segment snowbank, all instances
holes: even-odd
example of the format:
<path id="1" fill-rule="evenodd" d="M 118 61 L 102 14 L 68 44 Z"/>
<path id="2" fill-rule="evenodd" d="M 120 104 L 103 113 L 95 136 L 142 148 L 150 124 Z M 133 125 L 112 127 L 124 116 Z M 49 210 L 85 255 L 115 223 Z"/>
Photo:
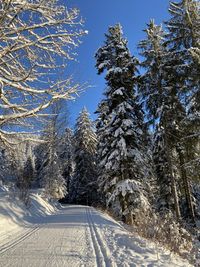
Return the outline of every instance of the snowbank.
<path id="1" fill-rule="evenodd" d="M 162 247 L 155 243 L 141 237 L 135 232 L 130 232 L 128 227 L 124 224 L 116 221 L 111 217 L 107 214 L 100 211 L 93 210 L 92 213 L 101 221 L 99 222 L 100 228 L 97 223 L 98 222 L 94 222 L 94 226 L 96 223 L 96 230 L 107 245 L 108 248 L 112 255 L 113 259 L 115 259 L 116 264 L 112 266 L 122 266 L 126 267 L 130 266 L 137 267 L 142 266 L 147 267 L 192 267 L 192 265 L 186 260 Z"/>
<path id="2" fill-rule="evenodd" d="M 12 240 L 12 238 L 17 236 L 23 234 L 24 231 L 27 231 L 32 223 L 36 224 L 40 222 L 44 217 L 44 216 L 49 215 L 55 212 L 56 208 L 55 203 L 51 203 L 46 200 L 42 195 L 42 191 L 33 191 L 30 196 L 30 203 L 28 208 L 21 202 L 15 193 L 10 191 L 5 187 L 0 187 L 0 241 L 1 247 L 5 243 Z"/>

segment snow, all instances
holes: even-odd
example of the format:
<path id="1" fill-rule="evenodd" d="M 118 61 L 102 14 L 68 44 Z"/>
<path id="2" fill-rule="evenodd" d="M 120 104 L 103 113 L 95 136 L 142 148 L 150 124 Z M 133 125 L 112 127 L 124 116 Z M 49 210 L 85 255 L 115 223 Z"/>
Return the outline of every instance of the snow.
<path id="1" fill-rule="evenodd" d="M 189 263 L 148 241 L 141 238 L 134 233 L 130 233 L 119 223 L 106 214 L 99 211 L 91 207 L 76 205 L 67 205 L 56 211 L 55 207 L 42 198 L 40 193 L 32 193 L 31 198 L 31 205 L 28 212 L 25 208 L 19 201 L 13 202 L 11 197 L 6 193 L 1 192 L 0 195 L 0 225 L 1 232 L 0 255 L 0 266 L 9 267 L 14 267 L 18 266 L 23 267 L 62 266 L 109 267 L 125 266 L 139 267 L 143 266 L 162 267 L 168 267 L 172 266 L 182 267 L 191 266 Z M 7 236 L 9 242 L 2 244 L 4 240 L 2 233 L 2 228 L 5 234 L 10 231 L 13 225 L 18 229 L 23 229 L 23 234 L 19 235 L 15 230 L 11 236 Z"/>
<path id="2" fill-rule="evenodd" d="M 121 73 L 122 73 L 122 68 L 118 67 L 113 67 L 108 70 L 106 75 L 108 76 L 112 74 L 116 74 L 114 75 Z"/>
<path id="3" fill-rule="evenodd" d="M 120 89 L 115 90 L 112 95 L 112 96 L 117 95 L 123 95 L 124 93 L 123 94 L 122 89 L 124 90 L 124 88 L 118 88 Z"/>
<path id="4" fill-rule="evenodd" d="M 136 191 L 140 191 L 141 184 L 137 181 L 131 180 L 127 180 L 120 182 L 116 188 L 116 195 L 120 195 L 119 194 L 120 191 L 123 197 L 128 193 L 126 192 L 130 193 L 134 193 Z"/>
<path id="5" fill-rule="evenodd" d="M 123 122 L 123 126 L 125 126 L 127 128 L 133 126 L 133 121 L 129 119 L 124 119 Z"/>
<path id="6" fill-rule="evenodd" d="M 115 151 L 111 152 L 110 156 L 108 158 L 109 162 L 110 161 L 115 158 L 119 155 L 119 151 L 117 150 L 113 150 Z"/>
<path id="7" fill-rule="evenodd" d="M 117 137 L 123 134 L 124 134 L 124 132 L 122 128 L 118 128 L 115 130 L 114 137 Z"/>
<path id="8" fill-rule="evenodd" d="M 127 155 L 127 151 L 126 142 L 124 138 L 122 136 L 118 142 L 118 147 L 120 148 L 121 154 L 121 155 L 125 155 L 126 156 Z"/>
<path id="9" fill-rule="evenodd" d="M 12 239 L 13 235 L 20 235 L 30 227 L 32 222 L 37 221 L 45 216 L 53 213 L 56 209 L 54 205 L 48 202 L 41 196 L 43 192 L 36 192 L 31 194 L 30 199 L 30 204 L 28 209 L 26 209 L 25 205 L 19 200 L 14 192 L 9 192 L 7 188 L 2 186 L 0 189 L 0 250 L 1 252 L 1 247 Z"/>
<path id="10" fill-rule="evenodd" d="M 102 69 L 106 67 L 108 63 L 108 61 L 104 62 L 100 64 L 99 64 L 98 68 L 101 69 Z"/>

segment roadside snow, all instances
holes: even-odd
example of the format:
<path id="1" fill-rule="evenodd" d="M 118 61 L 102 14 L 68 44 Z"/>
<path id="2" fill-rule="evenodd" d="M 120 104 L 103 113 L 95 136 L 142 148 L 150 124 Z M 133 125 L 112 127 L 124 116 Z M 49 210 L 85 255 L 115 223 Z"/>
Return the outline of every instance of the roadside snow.
<path id="1" fill-rule="evenodd" d="M 178 256 L 171 253 L 163 248 L 159 247 L 154 243 L 142 238 L 135 233 L 131 233 L 125 229 L 120 223 L 118 223 L 106 214 L 101 213 L 101 221 L 99 222 L 100 228 L 97 224 L 96 226 L 98 230 L 101 234 L 101 238 L 106 242 L 108 247 L 111 252 L 112 250 L 112 255 L 116 262 L 116 266 L 130 267 L 176 267 L 192 267 L 189 263 Z M 99 216 L 99 212 L 92 210 L 93 215 Z M 105 220 L 110 222 L 107 226 L 104 222 Z M 112 223 L 113 227 L 109 227 Z"/>
<path id="2" fill-rule="evenodd" d="M 1 187 L 0 190 L 0 250 L 6 244 L 14 239 L 18 236 L 20 236 L 26 232 L 29 231 L 31 226 L 33 222 L 39 222 L 45 216 L 54 213 L 56 209 L 54 205 L 45 200 L 42 196 L 42 192 L 35 191 L 35 193 L 31 193 L 30 200 L 30 204 L 27 210 L 25 206 L 18 198 L 13 191 L 10 191 L 3 187 Z"/>

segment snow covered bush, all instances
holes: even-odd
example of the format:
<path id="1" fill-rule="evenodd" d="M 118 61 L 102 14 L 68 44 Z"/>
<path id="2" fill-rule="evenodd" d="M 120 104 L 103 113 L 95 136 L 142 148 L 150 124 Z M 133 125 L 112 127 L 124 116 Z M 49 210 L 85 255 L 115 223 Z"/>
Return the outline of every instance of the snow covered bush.
<path id="1" fill-rule="evenodd" d="M 171 251 L 179 254 L 185 257 L 190 258 L 190 254 L 193 249 L 193 243 L 191 234 L 180 224 L 175 220 L 173 215 L 171 212 L 162 215 L 151 212 L 150 216 L 146 216 L 144 213 L 140 213 L 140 215 L 138 218 L 138 224 L 133 226 L 134 231 L 138 232 L 138 234 L 144 237 L 160 244 L 165 247 Z"/>
<path id="2" fill-rule="evenodd" d="M 61 199 L 65 197 L 66 193 L 66 186 L 65 181 L 61 174 L 58 174 L 54 180 L 53 178 L 49 187 L 47 183 L 45 189 L 47 195 L 51 198 L 56 199 Z"/>
<path id="3" fill-rule="evenodd" d="M 43 171 L 43 176 L 44 174 L 43 181 L 43 185 L 45 189 L 46 195 L 51 198 L 55 199 L 59 199 L 64 198 L 64 197 L 66 193 L 66 182 L 62 175 L 61 176 L 61 172 L 59 164 L 57 160 L 57 155 L 53 154 L 55 155 L 52 154 L 47 165 L 46 166 Z"/>

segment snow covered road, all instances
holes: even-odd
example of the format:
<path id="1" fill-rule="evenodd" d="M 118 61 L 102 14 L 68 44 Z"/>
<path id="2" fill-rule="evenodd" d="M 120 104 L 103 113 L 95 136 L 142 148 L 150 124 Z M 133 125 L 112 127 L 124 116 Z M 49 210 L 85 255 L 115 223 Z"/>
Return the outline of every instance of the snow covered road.
<path id="1" fill-rule="evenodd" d="M 139 267 L 146 266 L 150 267 L 159 266 L 190 266 L 188 263 L 174 257 L 170 259 L 166 252 L 156 250 L 154 246 L 138 237 L 134 237 L 123 228 L 123 227 L 108 216 L 90 207 L 80 206 L 68 205 L 55 214 L 47 216 L 35 224 L 20 236 L 12 241 L 0 247 L 0 267 L 79 267 L 83 266 L 88 267 L 113 267 L 117 266 L 122 267 L 130 266 L 133 267 L 137 266 Z"/>

